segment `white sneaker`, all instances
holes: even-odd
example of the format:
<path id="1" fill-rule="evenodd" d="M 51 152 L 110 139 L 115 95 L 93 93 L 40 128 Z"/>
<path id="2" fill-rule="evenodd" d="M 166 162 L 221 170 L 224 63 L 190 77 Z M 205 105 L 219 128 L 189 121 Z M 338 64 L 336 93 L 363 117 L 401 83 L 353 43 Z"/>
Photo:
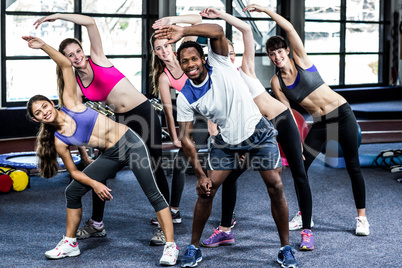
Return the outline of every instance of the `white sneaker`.
<path id="1" fill-rule="evenodd" d="M 179 250 L 177 246 L 174 242 L 166 242 L 166 246 L 165 244 L 164 249 L 163 255 L 160 260 L 160 264 L 163 265 L 175 265 L 177 261 L 179 252 Z"/>
<path id="2" fill-rule="evenodd" d="M 302 229 L 303 225 L 302 224 L 302 218 L 301 213 L 302 212 L 298 211 L 291 221 L 289 223 L 289 230 L 297 230 Z M 311 220 L 311 229 L 314 225 L 314 223 L 312 217 Z"/>
<path id="3" fill-rule="evenodd" d="M 369 230 L 369 226 L 370 226 L 368 222 L 366 217 L 364 216 L 360 216 L 355 218 L 356 220 L 356 235 L 362 236 L 366 236 L 369 235 L 370 231 Z"/>
<path id="4" fill-rule="evenodd" d="M 46 252 L 45 251 L 45 256 L 49 259 L 59 259 L 67 257 L 72 257 L 80 255 L 80 251 L 78 246 L 78 242 L 73 243 L 69 243 L 67 239 L 63 236 L 63 239 L 59 242 L 55 248 Z"/>

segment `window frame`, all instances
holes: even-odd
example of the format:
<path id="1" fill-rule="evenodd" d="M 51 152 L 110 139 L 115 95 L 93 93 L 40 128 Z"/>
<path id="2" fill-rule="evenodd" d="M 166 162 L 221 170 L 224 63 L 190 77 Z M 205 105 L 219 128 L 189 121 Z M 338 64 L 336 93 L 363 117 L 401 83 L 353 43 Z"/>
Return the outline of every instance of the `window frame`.
<path id="1" fill-rule="evenodd" d="M 346 7 L 347 0 L 341 0 L 341 8 L 340 12 L 341 16 L 339 20 L 309 19 L 304 19 L 303 23 L 308 22 L 316 22 L 323 23 L 327 22 L 334 23 L 339 23 L 340 27 L 340 47 L 339 52 L 307 52 L 308 56 L 333 55 L 339 56 L 339 83 L 336 85 L 331 85 L 332 89 L 367 87 L 384 86 L 390 84 L 387 78 L 389 75 L 389 69 L 383 66 L 389 66 L 388 54 L 389 56 L 389 48 L 383 45 L 386 41 L 386 34 L 390 24 L 390 14 L 387 14 L 386 10 L 391 8 L 387 1 L 381 0 L 379 1 L 380 7 L 379 21 L 347 20 L 346 13 Z M 379 50 L 376 52 L 346 52 L 346 26 L 348 23 L 371 24 L 379 25 Z M 346 57 L 350 55 L 378 55 L 378 83 L 345 84 Z"/>
<path id="2" fill-rule="evenodd" d="M 307 53 L 310 55 L 340 55 L 339 84 L 330 86 L 334 89 L 361 87 L 372 87 L 389 85 L 390 81 L 390 55 L 391 50 L 390 45 L 391 19 L 391 5 L 390 1 L 380 0 L 380 16 L 378 22 L 360 21 L 352 21 L 346 20 L 346 0 L 341 0 L 341 17 L 340 21 L 328 20 L 328 22 L 338 22 L 341 24 L 340 41 L 340 49 L 339 53 Z M 83 13 L 81 9 L 82 0 L 74 0 L 74 13 L 86 15 L 93 17 L 107 17 L 138 18 L 142 18 L 142 50 L 141 54 L 130 55 L 107 55 L 109 59 L 118 58 L 142 58 L 142 83 L 141 92 L 148 97 L 152 97 L 147 90 L 150 84 L 149 74 L 150 72 L 150 67 L 149 63 L 150 55 L 148 40 L 153 31 L 151 27 L 153 21 L 157 19 L 167 10 L 159 10 L 159 17 L 157 9 L 162 7 L 161 0 L 142 1 L 142 14 L 119 14 L 97 13 Z M 53 12 L 34 12 L 6 11 L 6 1 L 1 1 L 0 28 L 0 38 L 1 42 L 0 49 L 1 57 L 0 61 L 1 95 L 1 108 L 8 108 L 25 106 L 25 101 L 12 102 L 8 102 L 6 98 L 7 88 L 6 77 L 7 61 L 20 60 L 48 59 L 48 56 L 6 56 L 6 15 L 19 15 L 23 16 L 34 15 L 39 17 L 55 13 Z M 345 52 L 346 23 L 357 23 L 375 23 L 379 25 L 379 52 L 357 53 Z M 378 73 L 378 83 L 345 85 L 345 57 L 348 55 L 357 55 L 360 54 L 374 54 L 379 56 Z M 277 11 L 283 16 L 288 19 L 290 18 L 290 7 L 294 0 L 277 0 Z M 234 14 L 233 5 L 234 2 L 239 0 L 221 0 L 226 8 L 226 12 L 230 14 Z M 265 18 L 243 17 L 235 16 L 243 21 L 272 21 L 270 17 Z M 82 35 L 81 26 L 75 24 L 74 29 L 74 37 L 81 40 Z M 226 36 L 231 39 L 233 31 L 231 24 L 226 23 Z M 304 28 L 304 22 L 313 22 L 317 20 L 306 19 L 301 22 L 302 25 L 296 25 L 294 26 Z M 169 1 L 169 10 L 175 9 L 175 1 Z M 266 53 L 260 52 L 256 52 L 255 57 L 266 56 Z M 282 31 L 277 26 L 275 34 L 283 35 Z M 302 16 L 304 19 L 304 9 L 296 16 Z M 242 56 L 242 53 L 237 53 L 237 56 Z M 302 40 L 305 38 L 303 33 Z"/>
<path id="3" fill-rule="evenodd" d="M 123 14 L 101 13 L 88 13 L 82 12 L 82 4 L 83 0 L 74 0 L 74 8 L 73 12 L 59 12 L 63 14 L 80 14 L 89 16 L 95 18 L 99 17 L 120 18 L 132 18 L 141 19 L 142 23 L 142 40 L 143 38 L 141 54 L 130 54 L 106 55 L 109 59 L 128 58 L 126 59 L 141 58 L 142 60 L 142 70 L 141 75 L 142 83 L 140 93 L 147 94 L 146 90 L 148 85 L 147 58 L 149 58 L 149 53 L 146 40 L 148 40 L 149 35 L 146 27 L 150 25 L 149 20 L 153 19 L 157 16 L 148 14 L 149 4 L 147 0 L 142 0 L 142 14 Z M 1 64 L 1 107 L 3 108 L 22 107 L 26 105 L 26 101 L 7 101 L 7 84 L 6 80 L 7 76 L 7 62 L 17 60 L 26 60 L 49 59 L 49 56 L 6 56 L 6 49 L 7 43 L 6 36 L 6 16 L 35 16 L 40 17 L 53 14 L 56 12 L 41 12 L 19 11 L 6 11 L 6 1 L 1 1 L 0 27 L 1 35 L 1 45 L 0 49 L 1 53 Z M 82 41 L 82 26 L 78 25 L 74 25 L 74 37 L 81 41 Z M 53 100 L 57 103 L 57 99 Z"/>

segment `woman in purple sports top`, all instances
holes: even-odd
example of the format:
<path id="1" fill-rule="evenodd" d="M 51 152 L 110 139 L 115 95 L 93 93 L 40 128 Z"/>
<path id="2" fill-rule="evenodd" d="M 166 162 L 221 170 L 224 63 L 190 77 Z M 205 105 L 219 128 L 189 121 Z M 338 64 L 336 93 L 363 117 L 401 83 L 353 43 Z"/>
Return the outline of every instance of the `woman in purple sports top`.
<path id="1" fill-rule="evenodd" d="M 61 42 L 58 50 L 67 57 L 78 74 L 76 78 L 79 85 L 77 92 L 80 98 L 84 96 L 92 101 L 101 101 L 113 108 L 117 122 L 127 125 L 133 130 L 140 135 L 147 145 L 151 155 L 155 174 L 158 186 L 166 200 L 170 200 L 168 183 L 161 165 L 162 147 L 162 138 L 160 122 L 158 117 L 153 107 L 146 97 L 136 89 L 132 83 L 122 74 L 117 70 L 105 55 L 103 50 L 101 38 L 95 20 L 87 16 L 75 14 L 59 14 L 57 13 L 38 19 L 34 24 L 37 29 L 43 22 L 52 22 L 58 19 L 69 21 L 87 28 L 90 42 L 90 58 L 87 58 L 79 41 L 72 38 L 68 38 Z M 104 203 L 93 193 L 93 213 L 91 219 L 78 231 L 77 236 L 80 238 L 85 238 L 102 235 L 104 231 L 103 221 Z M 61 74 L 58 74 L 58 81 L 62 80 Z"/>
<path id="2" fill-rule="evenodd" d="M 45 256 L 49 259 L 58 259 L 80 255 L 80 250 L 76 239 L 76 235 L 82 216 L 82 198 L 91 188 L 102 201 L 112 200 L 111 189 L 105 185 L 105 181 L 114 173 L 129 165 L 137 179 L 144 193 L 153 207 L 166 235 L 166 244 L 160 264 L 165 265 L 175 265 L 178 254 L 178 249 L 174 242 L 173 225 L 168 203 L 157 186 L 152 169 L 149 153 L 143 140 L 132 130 L 127 126 L 116 122 L 82 104 L 76 94 L 76 83 L 73 70 L 70 61 L 59 52 L 38 38 L 31 36 L 23 36 L 29 47 L 35 49 L 41 49 L 45 52 L 56 62 L 58 70 L 63 73 L 63 81 L 58 83 L 61 110 L 57 110 L 53 102 L 43 95 L 35 95 L 27 102 L 27 113 L 31 119 L 41 124 L 37 140 L 37 152 L 39 159 L 39 170 L 42 177 L 50 178 L 56 175 L 58 170 L 57 153 L 61 158 L 64 164 L 73 179 L 65 190 L 66 202 L 66 234 L 53 250 L 46 251 Z M 79 171 L 73 162 L 69 148 L 70 145 L 79 146 L 83 145 L 98 149 L 102 152 L 99 157 L 83 171 Z M 132 161 L 134 155 L 139 161 Z"/>

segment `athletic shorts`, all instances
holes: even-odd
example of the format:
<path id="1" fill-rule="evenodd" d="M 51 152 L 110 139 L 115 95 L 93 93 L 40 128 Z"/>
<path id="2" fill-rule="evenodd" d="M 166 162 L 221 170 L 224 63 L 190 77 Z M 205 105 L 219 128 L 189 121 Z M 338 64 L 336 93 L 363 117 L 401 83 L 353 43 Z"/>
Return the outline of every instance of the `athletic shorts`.
<path id="1" fill-rule="evenodd" d="M 208 169 L 213 170 L 233 170 L 239 168 L 239 165 L 245 165 L 256 170 L 272 170 L 281 167 L 281 159 L 277 141 L 276 142 L 277 131 L 269 120 L 263 117 L 256 126 L 254 133 L 249 138 L 237 145 L 231 145 L 224 142 L 220 134 L 215 137 L 208 159 Z M 245 157 L 244 161 L 241 160 L 243 155 Z"/>

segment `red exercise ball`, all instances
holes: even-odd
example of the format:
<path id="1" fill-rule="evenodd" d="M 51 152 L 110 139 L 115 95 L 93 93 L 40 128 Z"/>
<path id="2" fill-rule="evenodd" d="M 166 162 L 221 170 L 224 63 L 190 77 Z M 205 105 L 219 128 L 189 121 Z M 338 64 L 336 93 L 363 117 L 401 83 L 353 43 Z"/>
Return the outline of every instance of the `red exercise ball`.
<path id="1" fill-rule="evenodd" d="M 10 191 L 12 187 L 13 182 L 10 176 L 6 174 L 1 174 L 0 177 L 0 192 L 6 193 Z"/>
<path id="2" fill-rule="evenodd" d="M 295 118 L 297 124 L 301 139 L 301 142 L 303 142 L 308 132 L 308 126 L 304 118 L 300 113 L 293 109 L 292 108 L 292 112 Z M 282 165 L 284 166 L 288 166 L 288 162 L 287 161 L 284 153 L 279 143 L 278 144 L 280 150 L 280 154 L 282 159 Z"/>

